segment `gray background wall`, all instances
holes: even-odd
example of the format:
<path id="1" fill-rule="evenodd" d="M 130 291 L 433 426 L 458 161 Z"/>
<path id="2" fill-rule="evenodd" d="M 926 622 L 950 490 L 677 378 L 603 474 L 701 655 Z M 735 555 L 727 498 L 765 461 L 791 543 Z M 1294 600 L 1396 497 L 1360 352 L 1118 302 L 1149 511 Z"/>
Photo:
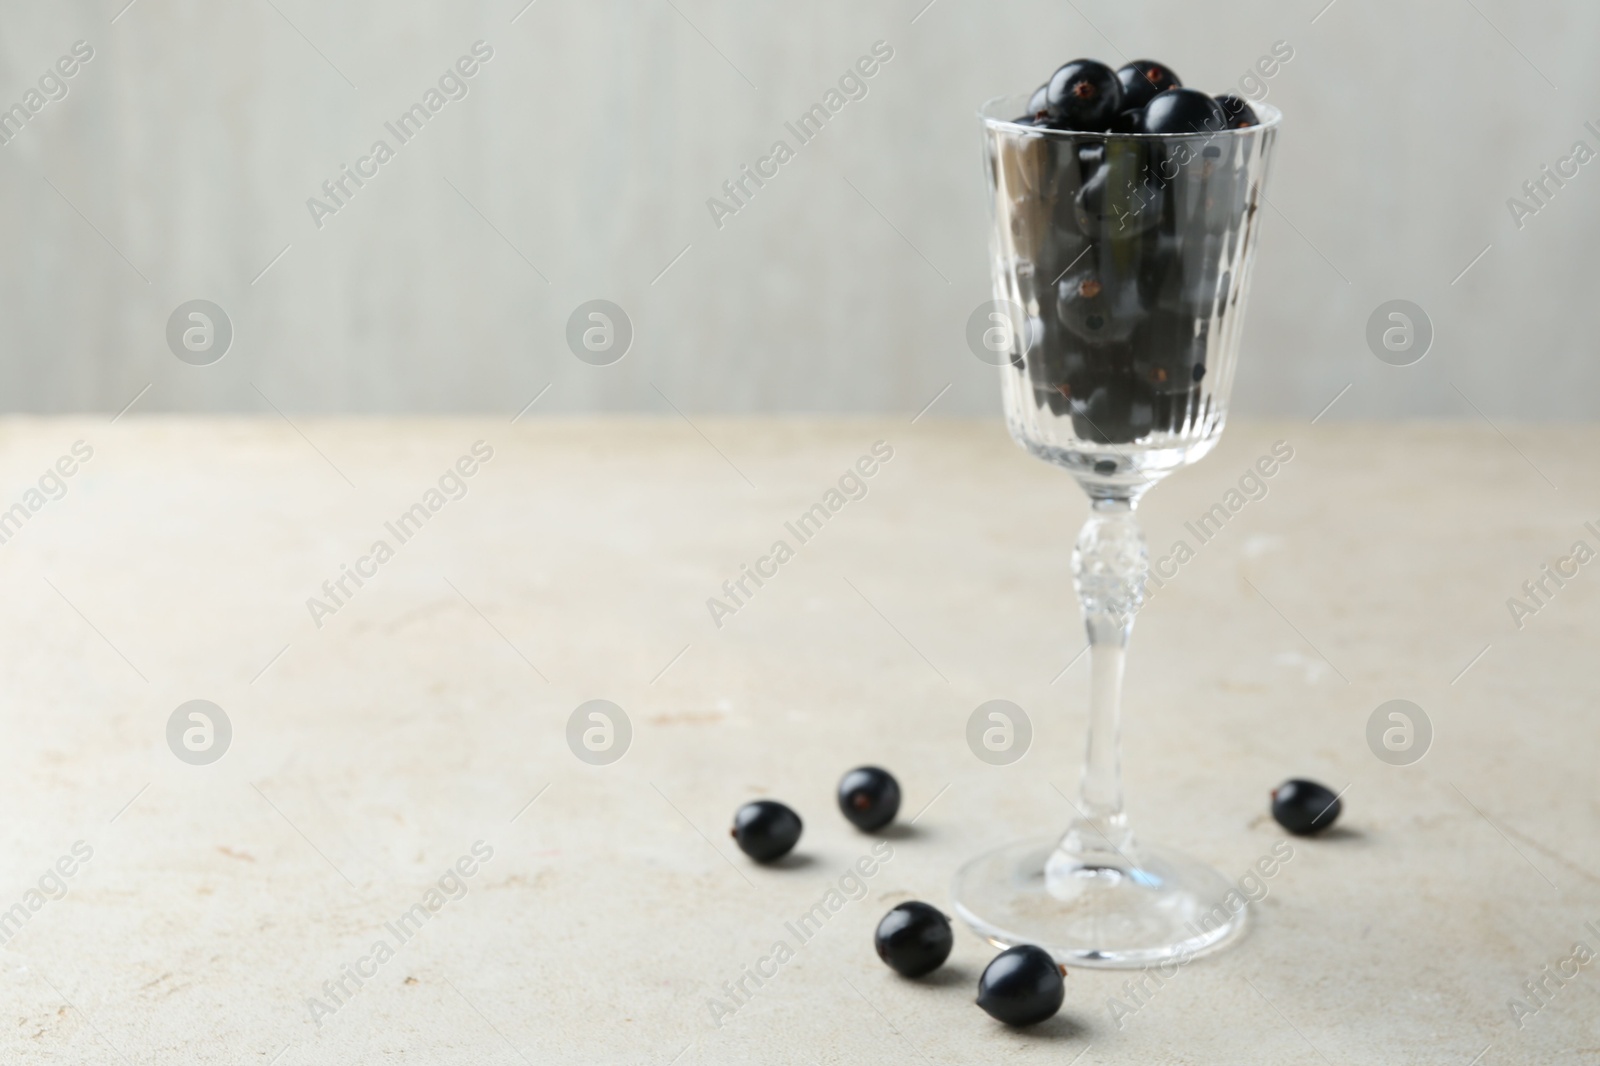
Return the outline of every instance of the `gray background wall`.
<path id="1" fill-rule="evenodd" d="M 988 294 L 985 217 L 974 110 L 987 96 L 1030 88 L 1068 57 L 1164 57 L 1194 86 L 1221 92 L 1281 39 L 1295 56 L 1267 85 L 1286 115 L 1246 334 L 1237 408 L 1255 414 L 1314 414 L 1350 384 L 1327 418 L 1477 415 L 1524 420 L 1589 420 L 1600 383 L 1594 242 L 1600 218 L 1600 161 L 1588 165 L 1519 231 L 1505 201 L 1600 124 L 1600 6 L 1503 0 L 1229 2 L 809 0 L 806 5 L 702 0 L 536 0 L 425 4 L 289 0 L 0 3 L 0 107 L 14 104 L 78 38 L 96 55 L 0 154 L 0 410 L 118 410 L 149 384 L 136 411 L 284 411 L 514 412 L 549 383 L 537 412 L 660 411 L 755 412 L 916 411 L 947 386 L 935 414 L 997 412 L 995 375 L 965 349 L 965 318 Z M 896 54 L 855 101 L 719 231 L 705 203 L 881 38 Z M 495 57 L 343 210 L 316 229 L 305 203 L 481 37 Z M 1434 349 L 1414 367 L 1389 367 L 1367 351 L 1364 325 L 1376 305 L 1397 297 L 1421 304 L 1436 326 Z M 237 330 L 232 351 L 213 367 L 183 365 L 165 347 L 165 322 L 176 305 L 201 296 L 223 306 Z M 568 314 L 597 296 L 624 306 L 638 331 L 631 353 L 609 368 L 579 363 L 563 341 Z"/>

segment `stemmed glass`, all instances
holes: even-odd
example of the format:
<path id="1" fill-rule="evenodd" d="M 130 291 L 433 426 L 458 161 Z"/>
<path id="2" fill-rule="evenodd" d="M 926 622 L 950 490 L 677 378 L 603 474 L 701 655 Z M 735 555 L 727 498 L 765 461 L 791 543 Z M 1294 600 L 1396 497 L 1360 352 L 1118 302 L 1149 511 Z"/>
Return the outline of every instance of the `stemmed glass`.
<path id="1" fill-rule="evenodd" d="M 1258 202 L 1281 113 L 1256 104 L 1257 125 L 1196 134 L 1094 134 L 1049 130 L 1013 118 L 1027 111 L 1026 96 L 993 100 L 981 110 L 993 220 L 994 321 L 1002 323 L 1002 386 L 1009 431 L 1029 453 L 1067 469 L 1090 496 L 1091 512 L 1075 543 L 1073 570 L 1090 646 L 1091 698 L 1087 751 L 1076 815 L 1064 835 L 1011 843 L 973 859 L 957 872 L 953 890 L 957 912 L 979 933 L 1002 947 L 1029 942 L 1049 949 L 1060 962 L 1103 967 L 1139 967 L 1214 951 L 1242 933 L 1247 918 L 1227 880 L 1203 862 L 1135 840 L 1123 811 L 1118 733 L 1124 660 L 1134 618 L 1143 601 L 1149 555 L 1134 513 L 1141 497 L 1160 478 L 1207 455 L 1223 432 L 1258 225 Z"/>

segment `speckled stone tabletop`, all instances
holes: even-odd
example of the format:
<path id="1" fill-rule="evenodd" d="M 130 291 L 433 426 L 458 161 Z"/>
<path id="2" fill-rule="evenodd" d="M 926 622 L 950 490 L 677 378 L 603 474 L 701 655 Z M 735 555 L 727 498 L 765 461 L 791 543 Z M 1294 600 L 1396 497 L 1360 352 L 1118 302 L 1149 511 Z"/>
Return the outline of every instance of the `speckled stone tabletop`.
<path id="1" fill-rule="evenodd" d="M 1078 776 L 1088 683 L 1068 564 L 1086 502 L 1070 479 L 1017 451 L 994 420 L 544 420 L 8 419 L 0 422 L 0 715 L 0 1061 L 26 1063 L 976 1063 L 1578 1063 L 1600 1058 L 1600 854 L 1595 783 L 1600 522 L 1599 431 L 1456 425 L 1234 424 L 1212 456 L 1152 491 L 1140 512 L 1165 574 L 1134 632 L 1123 738 L 1128 805 L 1137 832 L 1210 861 L 1255 898 L 1250 933 L 1233 949 L 1166 974 L 1073 970 L 1061 1014 L 1030 1032 L 1007 1032 L 972 1005 L 975 982 L 992 949 L 963 929 L 947 967 L 919 983 L 899 979 L 873 956 L 870 933 L 884 909 L 911 897 L 945 906 L 956 865 L 992 844 L 1065 827 Z M 797 853 L 778 867 L 753 867 L 726 838 L 733 808 L 759 795 L 785 799 L 807 822 Z M 833 808 L 841 772 L 871 761 L 896 772 L 907 795 L 902 823 L 881 840 L 855 832 Z M 1269 789 L 1286 776 L 1312 776 L 1344 792 L 1341 824 L 1322 838 L 1289 840 L 1265 814 Z M 1017 702 L 1035 730 L 1019 762 L 989 766 L 966 746 L 967 717 L 991 698 Z M 1409 700 L 1426 720 L 1400 755 L 1368 737 L 1369 718 L 1389 700 Z M 840 505 L 803 541 L 786 527 L 833 490 Z M 1276 446 L 1293 453 L 1265 479 L 1248 474 Z M 793 923 L 821 903 L 826 918 L 802 938 Z M 600 719 L 574 713 L 591 699 L 622 709 Z"/>

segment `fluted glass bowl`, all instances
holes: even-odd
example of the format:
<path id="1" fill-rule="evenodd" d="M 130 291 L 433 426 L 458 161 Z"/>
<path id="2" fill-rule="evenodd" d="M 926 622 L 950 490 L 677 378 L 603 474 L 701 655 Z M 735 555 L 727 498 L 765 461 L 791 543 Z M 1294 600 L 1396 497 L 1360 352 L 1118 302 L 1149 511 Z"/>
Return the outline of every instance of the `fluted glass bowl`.
<path id="1" fill-rule="evenodd" d="M 1051 130 L 1015 122 L 1026 109 L 1026 96 L 992 100 L 981 112 L 994 219 L 992 255 L 995 298 L 1015 309 L 1012 360 L 1003 368 L 1003 392 L 1010 433 L 1030 452 L 1067 468 L 1092 489 L 1145 482 L 1205 455 L 1221 433 L 1231 388 L 1257 225 L 1261 185 L 1281 114 L 1266 104 L 1254 104 L 1260 125 L 1195 135 L 1089 134 Z"/>

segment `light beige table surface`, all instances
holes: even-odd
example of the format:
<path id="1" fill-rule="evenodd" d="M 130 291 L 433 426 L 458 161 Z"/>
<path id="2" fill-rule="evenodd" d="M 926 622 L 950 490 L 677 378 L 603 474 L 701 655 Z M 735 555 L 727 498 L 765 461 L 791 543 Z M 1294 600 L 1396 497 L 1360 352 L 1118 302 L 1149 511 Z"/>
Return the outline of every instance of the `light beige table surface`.
<path id="1" fill-rule="evenodd" d="M 991 843 L 1064 826 L 1077 782 L 1087 677 L 1070 583 L 1069 550 L 1086 503 L 1070 479 L 1015 450 L 996 421 L 538 421 L 520 421 L 76 419 L 0 421 L 0 508 L 24 504 L 0 547 L 0 828 L 0 940 L 0 1061 L 8 1063 L 1106 1063 L 1576 1063 L 1600 1060 L 1600 965 L 1572 963 L 1539 1004 L 1522 987 L 1600 938 L 1600 850 L 1596 779 L 1600 564 L 1586 564 L 1517 629 L 1506 601 L 1580 539 L 1600 548 L 1599 431 L 1236 423 L 1214 455 L 1153 491 L 1141 511 L 1158 558 L 1279 439 L 1294 456 L 1162 589 L 1138 618 L 1123 739 L 1130 810 L 1137 830 L 1242 876 L 1283 837 L 1265 814 L 1268 790 L 1286 775 L 1311 775 L 1348 792 L 1339 832 L 1294 844 L 1238 946 L 1131 996 L 1126 973 L 1073 971 L 1061 1016 L 1023 1035 L 1001 1030 L 971 1003 L 989 948 L 964 930 L 942 975 L 920 984 L 897 979 L 872 954 L 871 929 L 893 902 L 918 897 L 946 906 L 953 868 Z M 872 761 L 898 774 L 917 825 L 891 836 L 892 857 L 803 945 L 787 931 L 874 844 L 838 817 L 831 792 L 844 769 Z M 878 440 L 894 450 L 866 487 L 717 628 L 706 600 L 758 558 Z M 753 868 L 725 836 L 735 806 L 758 795 L 785 799 L 807 820 L 796 862 Z M 1020 703 L 1037 730 L 1025 758 L 1003 768 L 980 763 L 963 739 L 968 715 L 993 697 Z M 1374 708 L 1399 697 L 1423 707 L 1436 734 L 1425 757 L 1408 767 L 1380 762 L 1364 738 Z M 590 698 L 624 707 L 633 737 L 620 762 L 589 766 L 567 747 L 567 718 Z M 220 705 L 234 733 L 220 762 L 190 766 L 167 747 L 168 717 L 194 698 Z M 385 530 L 480 440 L 494 453 L 405 543 Z M 306 602 L 384 538 L 395 552 L 317 621 Z M 323 989 L 384 939 L 394 951 L 370 976 L 339 1005 Z M 758 988 L 745 974 L 782 939 L 795 955 Z M 93 453 L 68 478 L 38 480 L 81 440 Z M 428 918 L 402 942 L 387 925 L 421 901 Z"/>

